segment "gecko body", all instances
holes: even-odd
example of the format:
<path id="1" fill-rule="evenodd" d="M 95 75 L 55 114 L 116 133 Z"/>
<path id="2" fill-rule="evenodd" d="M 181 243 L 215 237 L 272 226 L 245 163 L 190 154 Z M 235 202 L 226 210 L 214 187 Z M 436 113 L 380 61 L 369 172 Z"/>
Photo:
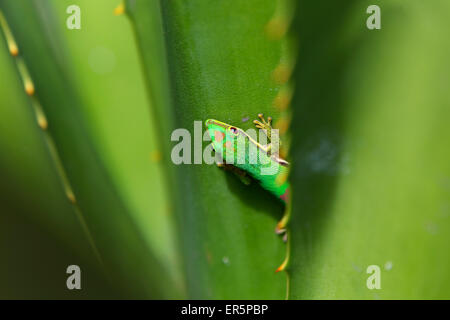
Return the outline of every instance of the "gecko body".
<path id="1" fill-rule="evenodd" d="M 204 123 L 211 138 L 211 144 L 215 152 L 219 154 L 223 161 L 218 165 L 233 172 L 240 177 L 243 182 L 247 184 L 251 181 L 248 176 L 259 182 L 260 185 L 279 199 L 289 207 L 289 201 L 290 187 L 288 179 L 289 163 L 278 155 L 278 148 L 274 148 L 274 143 L 279 143 L 278 139 L 272 136 L 271 117 L 265 120 L 262 114 L 258 114 L 261 121 L 255 120 L 254 123 L 256 127 L 264 131 L 270 143 L 265 145 L 260 144 L 256 139 L 243 130 L 237 127 L 217 120 L 209 119 Z M 289 215 L 286 213 L 277 225 L 276 230 L 277 233 L 284 233 Z"/>

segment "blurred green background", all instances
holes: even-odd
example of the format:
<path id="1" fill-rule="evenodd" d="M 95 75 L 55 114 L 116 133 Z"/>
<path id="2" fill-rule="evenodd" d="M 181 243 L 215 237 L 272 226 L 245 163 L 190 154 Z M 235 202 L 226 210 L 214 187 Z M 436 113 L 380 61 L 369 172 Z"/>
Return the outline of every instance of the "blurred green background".
<path id="1" fill-rule="evenodd" d="M 290 299 L 450 299 L 450 95 L 448 91 L 450 64 L 450 3 L 444 0 L 422 1 L 329 1 L 249 0 L 212 1 L 204 0 L 123 0 L 124 14 L 116 16 L 121 0 L 0 0 L 1 21 L 0 62 L 0 298 L 43 298 L 78 299 L 108 298 L 285 299 L 287 284 Z M 172 165 L 170 158 L 172 129 L 183 127 L 193 132 L 193 121 L 214 118 L 248 129 L 258 112 L 273 116 L 289 150 L 293 203 L 290 244 L 290 263 L 286 273 L 273 273 L 286 255 L 286 245 L 272 232 L 284 209 L 280 203 L 254 183 L 247 187 L 231 174 L 207 165 Z M 66 268 L 73 263 L 82 269 L 82 291 L 66 289 Z M 381 7 L 381 30 L 366 29 L 367 7 L 375 3 Z M 381 267 L 381 290 L 369 290 L 366 285 L 368 265 Z M 66 28 L 68 5 L 81 7 L 81 31 Z M 24 90 L 25 69 L 36 87 L 34 95 L 28 96 Z M 9 28 L 20 50 L 15 58 L 8 51 Z M 48 120 L 48 128 L 42 131 L 35 118 L 40 107 Z M 76 202 L 68 200 L 68 192 L 76 197 Z"/>
<path id="2" fill-rule="evenodd" d="M 2 1 L 2 5 L 20 19 L 35 17 L 40 28 L 34 32 L 34 38 L 41 31 L 45 39 L 44 48 L 54 42 L 56 55 L 63 57 L 64 77 L 70 77 L 71 96 L 63 90 L 61 100 L 66 105 L 77 99 L 73 112 L 83 127 L 76 134 L 87 135 L 111 187 L 123 205 L 118 221 L 125 217 L 131 227 L 123 232 L 137 233 L 144 248 L 149 248 L 167 271 L 177 278 L 178 262 L 174 247 L 174 239 L 170 225 L 171 221 L 170 203 L 165 194 L 159 166 L 160 152 L 155 143 L 154 127 L 149 114 L 148 102 L 138 55 L 129 21 L 123 17 L 117 17 L 112 13 L 120 2 L 103 0 L 99 1 Z M 4 41 L 1 44 L 1 142 L 1 195 L 3 228 L 1 245 L 5 252 L 2 256 L 2 294 L 6 297 L 95 297 L 112 296 L 127 297 L 121 290 L 112 290 L 105 283 L 104 271 L 99 268 L 73 209 L 68 202 L 61 187 L 61 183 L 40 131 L 35 122 L 32 108 L 24 95 L 21 82 Z M 81 271 L 86 275 L 85 289 L 78 293 L 70 292 L 65 288 L 65 270 L 68 264 L 89 265 L 90 269 Z M 76 170 L 84 170 L 85 179 L 91 175 L 93 181 L 88 181 L 93 200 L 100 203 L 102 224 L 99 228 L 109 228 L 112 218 L 104 205 L 109 199 L 102 198 L 103 193 L 94 186 L 97 173 L 83 166 Z M 66 29 L 66 7 L 77 3 L 82 9 L 82 30 Z M 65 113 L 59 115 L 67 121 L 75 122 L 64 105 L 54 105 Z M 31 51 L 39 65 L 39 55 L 46 56 L 45 50 Z M 141 291 L 127 285 L 133 295 Z M 135 284 L 146 292 L 145 283 Z M 30 26 L 24 25 L 24 31 L 29 32 Z M 54 127 L 50 119 L 49 130 Z M 46 39 L 45 30 L 51 33 Z M 66 134 L 63 127 L 60 136 Z M 136 272 L 131 268 L 129 276 Z M 112 236 L 117 230 L 111 229 Z M 112 247 L 115 240 L 111 237 Z M 124 250 L 135 250 L 131 247 Z"/>

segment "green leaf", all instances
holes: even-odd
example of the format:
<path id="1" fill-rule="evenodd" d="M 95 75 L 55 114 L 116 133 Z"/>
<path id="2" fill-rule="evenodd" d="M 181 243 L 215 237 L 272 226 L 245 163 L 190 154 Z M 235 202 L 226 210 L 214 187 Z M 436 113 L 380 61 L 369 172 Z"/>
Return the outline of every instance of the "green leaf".
<path id="1" fill-rule="evenodd" d="M 83 227 L 83 235 L 77 239 L 71 236 L 74 231 L 63 229 L 63 224 L 54 224 L 50 228 L 58 233 L 69 232 L 64 237 L 65 241 L 75 242 L 89 239 L 91 249 L 101 262 L 96 265 L 109 279 L 121 296 L 162 298 L 160 297 L 178 296 L 178 288 L 174 286 L 166 270 L 157 259 L 149 246 L 150 241 L 143 236 L 144 227 L 139 224 L 139 216 L 133 213 L 133 200 L 123 200 L 124 188 L 117 188 L 117 175 L 111 178 L 112 155 L 107 161 L 108 153 L 103 149 L 97 149 L 91 137 L 92 128 L 99 130 L 93 135 L 100 140 L 102 125 L 97 123 L 97 127 L 86 120 L 88 116 L 85 108 L 85 100 L 93 99 L 87 92 L 80 96 L 71 64 L 74 61 L 68 58 L 66 44 L 62 39 L 59 28 L 47 1 L 2 1 L 0 7 L 18 44 L 19 58 L 7 57 L 9 68 L 19 66 L 13 79 L 18 88 L 24 77 L 23 66 L 28 71 L 34 84 L 35 92 L 32 97 L 27 97 L 24 91 L 19 92 L 16 104 L 23 110 L 28 110 L 26 126 L 30 126 L 30 118 L 37 105 L 41 106 L 48 122 L 48 130 L 40 130 L 35 122 L 26 132 L 37 136 L 32 139 L 39 141 L 39 146 L 45 148 L 47 155 L 42 154 L 40 161 L 49 161 L 52 168 L 51 183 L 58 179 L 60 189 L 55 203 L 65 207 L 60 219 L 69 219 L 78 218 L 78 225 Z M 47 202 L 51 193 L 45 188 L 36 194 L 40 204 Z M 62 202 L 66 196 L 63 189 L 74 203 Z M 40 212 L 29 208 L 28 214 Z M 4 99 L 2 103 L 2 112 L 7 105 Z M 42 174 L 31 170 L 37 177 Z M 71 228 L 75 228 L 73 223 L 67 223 Z M 19 77 L 18 70 L 23 70 Z M 44 168 L 50 167 L 48 162 Z"/>
<path id="2" fill-rule="evenodd" d="M 142 70 L 138 53 L 133 36 L 133 31 L 127 19 L 112 14 L 118 2 L 107 0 L 92 1 L 86 0 L 52 0 L 56 12 L 64 12 L 69 5 L 76 4 L 82 9 L 82 30 L 71 30 L 64 28 L 64 37 L 67 41 L 74 78 L 77 87 L 84 97 L 82 111 L 90 128 L 96 148 L 130 214 L 145 241 L 159 261 L 175 280 L 178 287 L 182 287 L 182 278 L 179 268 L 179 258 L 176 250 L 172 225 L 171 202 L 164 191 L 164 178 L 161 172 L 161 151 L 157 144 L 158 124 L 151 121 Z M 65 25 L 68 14 L 59 14 L 58 25 Z"/>
<path id="3" fill-rule="evenodd" d="M 296 84 L 292 155 L 295 165 L 291 178 L 295 195 L 292 214 L 291 295 L 293 299 L 448 299 L 450 256 L 448 248 L 450 230 L 449 197 L 450 168 L 448 143 L 450 138 L 448 122 L 450 112 L 448 96 L 450 44 L 447 33 L 450 27 L 449 1 L 376 1 L 381 8 L 382 29 L 370 31 L 365 27 L 366 9 L 373 2 L 355 1 L 347 3 L 303 1 L 299 7 L 296 27 L 301 45 L 296 74 Z M 369 265 L 378 265 L 381 270 L 381 290 L 369 290 L 365 284 L 369 275 L 366 271 Z"/>
<path id="4" fill-rule="evenodd" d="M 169 78 L 158 78 L 169 90 L 167 100 L 152 107 L 166 110 L 173 127 L 185 128 L 194 133 L 194 122 L 213 118 L 248 129 L 258 113 L 271 114 L 276 120 L 280 113 L 271 106 L 281 86 L 273 80 L 273 72 L 281 61 L 282 41 L 271 40 L 265 31 L 268 23 L 276 12 L 276 1 L 234 1 L 230 2 L 186 1 L 126 1 L 127 10 L 135 29 L 148 79 L 157 76 L 163 67 L 169 69 Z M 189 298 L 238 299 L 281 299 L 285 297 L 286 275 L 273 273 L 284 258 L 285 245 L 274 233 L 276 222 L 282 215 L 283 208 L 279 201 L 257 185 L 245 186 L 234 176 L 211 165 L 185 164 L 170 169 L 176 177 L 172 182 L 173 195 L 180 195 L 176 216 L 187 281 Z M 168 132 L 164 129 L 162 141 L 166 146 L 166 158 L 169 162 L 170 150 L 176 143 L 170 143 Z M 162 94 L 154 81 L 149 81 L 150 96 Z M 203 131 L 196 139 L 202 139 Z"/>
<path id="5" fill-rule="evenodd" d="M 27 97 L 23 92 L 23 84 L 17 73 L 16 68 L 3 39 L 0 43 L 0 66 L 2 82 L 0 86 L 0 147 L 1 151 L 0 164 L 0 232 L 1 236 L 0 249 L 2 262 L 0 268 L 2 288 L 0 297 L 6 299 L 94 298 L 117 298 L 121 295 L 111 290 L 106 278 L 101 272 L 88 240 L 64 193 L 61 183 L 53 165 Z M 65 287 L 66 276 L 65 269 L 75 262 L 82 266 L 83 276 L 83 285 L 90 289 L 74 293 Z"/>

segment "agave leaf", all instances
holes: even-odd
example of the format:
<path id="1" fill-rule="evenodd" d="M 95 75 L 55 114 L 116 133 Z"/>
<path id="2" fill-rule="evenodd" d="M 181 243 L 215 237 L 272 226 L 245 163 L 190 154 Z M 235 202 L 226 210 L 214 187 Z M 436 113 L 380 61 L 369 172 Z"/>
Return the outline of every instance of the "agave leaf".
<path id="1" fill-rule="evenodd" d="M 3 38 L 0 42 L 0 67 L 1 73 L 0 98 L 0 221 L 1 234 L 0 249 L 2 262 L 0 268 L 2 288 L 0 295 L 2 299 L 57 298 L 103 298 L 107 297 L 118 298 L 121 294 L 112 290 L 100 269 L 87 238 L 63 191 L 59 177 L 56 173 L 27 97 L 23 93 L 23 85 Z M 90 289 L 77 292 L 69 291 L 65 286 L 67 266 L 76 263 L 82 266 L 83 278 L 83 287 Z"/>
<path id="2" fill-rule="evenodd" d="M 194 134 L 194 122 L 214 118 L 247 129 L 252 127 L 252 121 L 259 112 L 276 118 L 280 113 L 271 106 L 281 86 L 274 81 L 273 74 L 281 59 L 282 41 L 271 40 L 265 29 L 276 11 L 276 1 L 245 1 L 219 2 L 195 1 L 126 1 L 126 8 L 134 26 L 142 56 L 147 77 L 157 76 L 161 68 L 151 69 L 152 65 L 167 68 L 169 77 L 158 78 L 168 91 L 165 101 L 153 107 L 166 110 L 173 127 L 185 128 Z M 285 244 L 273 233 L 276 222 L 281 216 L 283 208 L 278 201 L 257 185 L 245 186 L 234 176 L 210 165 L 185 164 L 171 169 L 175 174 L 177 183 L 171 186 L 180 197 L 176 215 L 187 280 L 188 293 L 190 298 L 284 299 L 286 282 L 285 275 L 273 273 L 285 256 Z M 163 131 L 164 135 L 160 142 L 166 145 L 166 159 L 170 159 L 170 149 L 176 144 L 170 142 L 170 132 Z M 149 81 L 150 95 L 159 95 L 161 90 Z M 202 139 L 202 133 L 195 138 Z"/>
<path id="3" fill-rule="evenodd" d="M 380 1 L 382 29 L 370 31 L 365 26 L 369 1 L 355 1 L 347 3 L 302 1 L 299 7 L 296 28 L 301 42 L 296 79 L 295 106 L 292 153 L 295 165 L 291 178 L 295 195 L 292 214 L 291 297 L 297 299 L 417 299 L 448 298 L 450 257 L 448 247 L 450 230 L 449 201 L 450 153 L 447 147 L 450 136 L 448 121 L 450 114 L 448 95 L 450 42 L 446 33 L 450 26 L 449 1 L 418 2 Z M 369 275 L 365 272 L 370 265 L 378 265 L 381 271 L 381 290 L 369 290 L 366 284 Z"/>
<path id="4" fill-rule="evenodd" d="M 83 111 L 91 130 L 96 147 L 103 162 L 107 168 L 119 193 L 146 242 L 166 269 L 170 271 L 172 277 L 177 279 L 177 286 L 181 286 L 181 276 L 172 227 L 171 200 L 166 197 L 163 177 L 161 173 L 162 153 L 156 142 L 158 122 L 151 119 L 141 66 L 131 27 L 127 20 L 113 14 L 118 3 L 110 0 L 91 1 L 87 0 L 78 0 L 76 4 L 81 8 L 82 18 L 82 30 L 72 30 L 62 28 L 70 50 L 70 59 L 76 85 L 84 98 Z M 54 12 L 64 13 L 68 6 L 74 4 L 71 0 L 53 0 Z M 65 25 L 68 14 L 58 14 L 58 25 Z"/>
<path id="5" fill-rule="evenodd" d="M 71 214 L 77 216 L 84 229 L 84 238 L 89 240 L 101 263 L 103 272 L 108 275 L 115 285 L 125 296 L 140 297 L 164 297 L 173 296 L 175 290 L 166 271 L 156 259 L 143 236 L 141 227 L 137 227 L 133 215 L 120 196 L 105 165 L 92 142 L 91 136 L 82 107 L 84 103 L 84 97 L 77 90 L 70 66 L 71 61 L 66 56 L 67 49 L 60 35 L 47 1 L 2 1 L 0 7 L 19 46 L 19 56 L 23 61 L 34 83 L 35 92 L 32 98 L 27 98 L 22 90 L 21 99 L 27 108 L 31 108 L 32 102 L 38 101 L 47 117 L 48 129 L 41 132 L 39 137 L 49 148 L 54 171 L 64 183 L 59 186 L 64 187 L 69 198 L 74 204 L 70 205 Z M 10 63 L 17 63 L 17 59 L 10 58 Z M 54 142 L 54 152 L 52 150 L 50 141 Z"/>

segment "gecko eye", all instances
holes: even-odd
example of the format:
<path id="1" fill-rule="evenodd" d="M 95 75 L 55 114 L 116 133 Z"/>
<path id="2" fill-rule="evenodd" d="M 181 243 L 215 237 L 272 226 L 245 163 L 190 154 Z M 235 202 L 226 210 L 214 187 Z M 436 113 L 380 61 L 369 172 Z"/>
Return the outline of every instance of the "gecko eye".
<path id="1" fill-rule="evenodd" d="M 235 127 L 230 127 L 229 130 L 235 135 L 239 134 L 238 133 L 238 129 Z"/>

